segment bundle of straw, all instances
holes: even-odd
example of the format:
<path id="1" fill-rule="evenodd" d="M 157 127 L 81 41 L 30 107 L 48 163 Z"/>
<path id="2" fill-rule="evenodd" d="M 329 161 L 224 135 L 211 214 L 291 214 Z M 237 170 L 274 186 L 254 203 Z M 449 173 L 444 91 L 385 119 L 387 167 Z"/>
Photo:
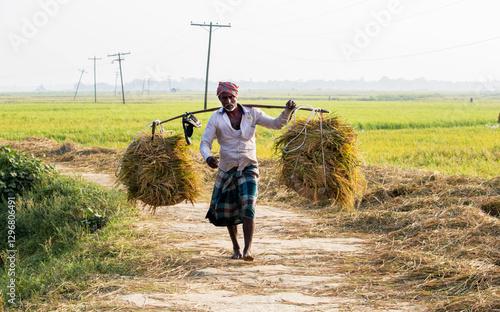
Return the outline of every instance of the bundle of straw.
<path id="1" fill-rule="evenodd" d="M 305 197 L 318 201 L 334 200 L 342 206 L 350 209 L 354 208 L 355 199 L 360 196 L 365 183 L 358 167 L 361 161 L 356 149 L 356 135 L 352 127 L 344 122 L 337 116 L 331 114 L 326 116 L 318 115 L 320 119 L 296 119 L 288 131 L 275 140 L 275 148 L 281 154 L 279 166 L 279 179 L 281 183 Z"/>
<path id="2" fill-rule="evenodd" d="M 151 134 L 146 133 L 139 137 L 129 145 L 122 159 L 118 176 L 118 181 L 126 187 L 129 200 L 139 200 L 149 206 L 154 213 L 157 207 L 174 205 L 186 200 L 193 203 L 200 193 L 198 184 L 200 179 L 196 176 L 193 161 L 187 150 L 187 146 L 182 136 L 178 135 L 165 137 L 161 134 L 156 134 L 152 140 Z"/>

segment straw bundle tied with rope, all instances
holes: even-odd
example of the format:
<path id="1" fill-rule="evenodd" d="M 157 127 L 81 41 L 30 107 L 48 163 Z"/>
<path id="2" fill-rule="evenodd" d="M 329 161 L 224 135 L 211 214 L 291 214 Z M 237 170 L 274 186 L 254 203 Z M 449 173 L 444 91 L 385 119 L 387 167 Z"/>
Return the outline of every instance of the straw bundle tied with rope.
<path id="1" fill-rule="evenodd" d="M 299 106 L 288 126 L 288 131 L 276 139 L 274 148 L 281 154 L 279 166 L 279 179 L 281 183 L 305 197 L 318 201 L 334 200 L 340 205 L 349 209 L 353 209 L 356 198 L 361 197 L 361 193 L 365 186 L 365 181 L 358 167 L 362 161 L 356 149 L 356 135 L 353 128 L 342 121 L 340 117 L 333 114 L 325 116 L 319 113 L 319 109 L 313 109 L 306 119 L 297 119 L 296 114 L 301 108 Z"/>
<path id="2" fill-rule="evenodd" d="M 174 205 L 184 201 L 195 202 L 200 193 L 198 182 L 200 180 L 196 175 L 192 158 L 188 153 L 186 144 L 183 137 L 179 135 L 172 135 L 171 131 L 165 133 L 160 124 L 160 131 L 153 136 L 148 131 L 152 123 L 147 126 L 127 148 L 119 165 L 118 182 L 126 186 L 129 200 L 139 200 L 150 207 L 154 214 L 157 207 Z"/>

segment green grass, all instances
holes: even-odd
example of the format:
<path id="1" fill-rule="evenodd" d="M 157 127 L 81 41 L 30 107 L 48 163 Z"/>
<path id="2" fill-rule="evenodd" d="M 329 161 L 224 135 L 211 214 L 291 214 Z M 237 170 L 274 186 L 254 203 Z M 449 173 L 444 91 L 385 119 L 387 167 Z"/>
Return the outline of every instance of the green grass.
<path id="1" fill-rule="evenodd" d="M 367 164 L 373 165 L 438 170 L 444 173 L 472 175 L 490 177 L 498 175 L 499 169 L 498 161 L 500 129 L 485 128 L 486 124 L 496 124 L 500 108 L 498 97 L 483 98 L 470 103 L 468 95 L 455 94 L 381 93 L 368 93 L 362 94 L 337 92 L 330 94 L 336 101 L 328 101 L 329 92 L 324 91 L 296 92 L 267 92 L 249 91 L 241 93 L 239 101 L 245 103 L 284 105 L 288 98 L 294 98 L 299 105 L 304 103 L 331 110 L 353 125 L 360 136 L 360 150 Z M 68 101 L 68 95 L 60 94 L 42 97 L 6 95 L 0 98 L 0 138 L 12 140 L 22 140 L 30 136 L 51 138 L 59 142 L 71 141 L 84 146 L 100 146 L 124 149 L 147 124 L 154 120 L 165 120 L 188 111 L 203 109 L 203 93 L 190 92 L 181 94 L 155 94 L 147 96 L 129 96 L 127 104 L 121 104 L 117 98 L 104 97 L 101 103 L 92 103 L 93 98 L 87 96 L 80 101 Z M 257 151 L 260 158 L 275 158 L 273 147 L 274 138 L 282 132 L 258 128 Z M 166 130 L 182 133 L 180 119 L 164 124 Z M 194 131 L 192 148 L 197 151 L 203 131 L 203 127 Z M 208 108 L 220 106 L 215 96 L 209 96 Z M 204 126 L 211 113 L 197 114 Z M 269 109 L 265 112 L 272 116 L 277 116 L 281 110 Z M 300 116 L 306 116 L 307 112 L 300 112 Z"/>
<path id="2" fill-rule="evenodd" d="M 493 129 L 481 126 L 473 127 L 433 128 L 420 129 L 417 131 L 413 129 L 368 131 L 360 134 L 359 139 L 361 143 L 360 147 L 366 164 L 388 167 L 396 167 L 410 169 L 420 169 L 433 170 L 445 173 L 492 178 L 497 176 L 500 171 L 500 129 Z"/>
<path id="3" fill-rule="evenodd" d="M 90 279 L 97 274 L 108 274 L 113 273 L 128 274 L 132 268 L 114 255 L 109 255 L 109 248 L 98 243 L 111 235 L 118 235 L 118 229 L 124 220 L 133 217 L 136 211 L 126 200 L 125 194 L 117 190 L 108 190 L 94 183 L 87 182 L 80 178 L 72 178 L 56 175 L 47 175 L 35 183 L 32 189 L 16 197 L 15 204 L 16 211 L 15 234 L 16 263 L 15 268 L 16 290 L 16 305 L 23 302 L 44 301 L 46 296 L 51 297 L 58 294 L 66 294 L 70 296 L 73 291 L 89 288 Z M 0 272 L 0 289 L 7 290 L 8 280 L 15 275 L 8 275 L 10 262 L 7 258 L 7 250 L 14 246 L 8 246 L 6 240 L 0 242 L 2 265 Z M 0 217 L 3 224 L 7 219 L 7 202 L 3 198 L 0 204 Z M 6 293 L 3 293 L 3 302 L 10 306 Z M 2 228 L 2 235 L 7 238 L 7 228 Z"/>

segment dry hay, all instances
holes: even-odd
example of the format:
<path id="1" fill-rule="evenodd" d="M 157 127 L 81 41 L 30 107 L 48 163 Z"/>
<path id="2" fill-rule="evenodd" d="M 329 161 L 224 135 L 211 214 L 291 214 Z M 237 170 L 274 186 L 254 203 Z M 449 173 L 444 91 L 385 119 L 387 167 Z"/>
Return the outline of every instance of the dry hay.
<path id="1" fill-rule="evenodd" d="M 59 148 L 52 151 L 50 152 L 56 155 L 61 155 L 71 153 L 80 150 L 79 146 L 73 142 L 68 142 L 66 143 L 65 143 L 60 147 Z"/>
<path id="2" fill-rule="evenodd" d="M 492 211 L 500 205 L 500 177 L 489 180 L 477 177 L 449 176 L 430 171 L 360 166 L 362 173 L 367 182 L 367 187 L 355 213 L 345 212 L 335 205 L 319 206 L 301 198 L 296 193 L 277 186 L 276 177 L 261 176 L 263 197 L 279 198 L 292 207 L 297 207 L 319 217 L 314 229 L 320 234 L 337 235 L 344 233 L 374 240 L 371 249 L 365 255 L 345 264 L 344 270 L 364 277 L 355 281 L 364 287 L 363 295 L 380 291 L 388 293 L 388 298 L 403 298 L 426 304 L 429 311 L 468 311 L 487 312 L 500 311 L 500 218 Z"/>
<path id="3" fill-rule="evenodd" d="M 110 174 L 114 173 L 118 162 L 123 152 L 113 148 L 95 147 L 83 147 L 78 145 L 73 142 L 59 143 L 54 140 L 46 138 L 28 137 L 22 141 L 0 140 L 0 145 L 10 145 L 14 149 L 23 151 L 43 160 L 48 163 L 55 164 L 62 163 L 66 166 L 74 167 L 81 171 L 91 171 Z"/>
<path id="4" fill-rule="evenodd" d="M 344 122 L 337 116 L 331 114 L 327 116 L 320 116 L 319 120 L 300 119 L 296 120 L 286 133 L 275 140 L 275 150 L 280 151 L 279 178 L 280 182 L 300 195 L 316 201 L 334 200 L 343 207 L 353 208 L 355 199 L 359 197 L 364 185 L 364 180 L 359 170 L 360 157 L 356 149 L 356 135 L 353 128 Z"/>
<path id="5" fill-rule="evenodd" d="M 481 205 L 481 209 L 485 212 L 491 215 L 496 217 L 500 217 L 500 196 L 497 196 L 497 197 L 490 200 Z"/>
<path id="6" fill-rule="evenodd" d="M 355 215 L 328 213 L 329 223 L 356 233 L 375 234 L 378 240 L 371 256 L 367 271 L 388 276 L 393 276 L 383 281 L 392 285 L 396 284 L 405 289 L 409 297 L 418 297 L 431 303 L 430 311 L 498 311 L 500 298 L 500 220 L 491 213 L 484 210 L 497 208 L 500 196 L 500 178 L 487 180 L 475 177 L 447 176 L 434 172 L 401 170 L 392 168 L 367 167 L 362 169 L 368 182 L 367 191 Z"/>
<path id="7" fill-rule="evenodd" d="M 150 134 L 144 134 L 131 143 L 125 152 L 120 165 L 120 170 L 117 180 L 125 186 L 130 200 L 139 200 L 149 206 L 154 214 L 157 207 L 174 205 L 184 201 L 195 202 L 199 194 L 199 179 L 196 174 L 193 161 L 187 151 L 187 146 L 183 138 L 179 135 L 164 137 L 160 134 L 155 134 L 153 141 Z"/>

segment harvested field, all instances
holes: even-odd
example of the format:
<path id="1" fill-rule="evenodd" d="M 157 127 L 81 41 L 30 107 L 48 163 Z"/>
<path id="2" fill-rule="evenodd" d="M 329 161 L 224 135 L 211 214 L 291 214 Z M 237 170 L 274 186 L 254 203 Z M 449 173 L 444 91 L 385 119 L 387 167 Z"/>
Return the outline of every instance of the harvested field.
<path id="1" fill-rule="evenodd" d="M 500 304 L 500 221 L 497 215 L 500 195 L 500 178 L 486 179 L 458 176 L 449 176 L 434 172 L 390 168 L 366 167 L 361 168 L 367 182 L 367 189 L 355 212 L 350 214 L 333 205 L 319 205 L 299 197 L 295 193 L 277 186 L 276 161 L 261 161 L 260 204 L 286 206 L 287 210 L 309 216 L 312 220 L 310 225 L 297 222 L 298 226 L 289 225 L 284 229 L 277 218 L 269 229 L 279 231 L 279 241 L 310 238 L 354 237 L 364 239 L 364 250 L 362 254 L 338 255 L 324 254 L 332 258 L 326 263 L 317 262 L 318 266 L 328 266 L 330 278 L 348 271 L 340 286 L 312 290 L 315 296 L 365 299 L 371 301 L 380 308 L 388 300 L 399 300 L 425 306 L 429 311 L 499 311 Z M 35 156 L 45 154 L 46 162 L 63 164 L 84 170 L 113 173 L 122 151 L 107 150 L 96 153 L 82 153 L 82 148 L 71 146 L 70 151 L 60 155 L 49 152 L 61 149 L 62 145 L 49 140 L 32 139 L 22 142 L 0 142 L 25 151 L 32 152 Z M 216 280 L 212 271 L 200 268 L 201 263 L 220 263 L 211 256 L 178 262 L 178 268 L 173 267 L 168 270 L 169 280 L 182 281 L 188 279 L 199 281 L 203 278 L 212 283 Z M 203 173 L 204 190 L 211 191 L 213 173 L 201 164 L 198 170 Z M 312 264 L 306 259 L 295 259 L 277 264 L 293 268 L 306 267 Z M 195 255 L 210 254 L 195 247 L 182 247 Z M 159 235 L 155 226 L 147 226 L 147 237 Z M 197 229 L 191 229 L 188 235 L 194 237 L 198 233 Z M 150 242 L 148 246 L 152 252 L 159 247 Z M 265 252 L 268 257 L 278 252 L 271 249 Z M 301 283 L 302 279 L 294 278 L 289 283 Z M 252 290 L 261 291 L 261 286 L 252 285 Z M 65 156 L 72 155 L 73 161 L 67 161 Z M 265 282 L 272 286 L 273 280 L 269 279 Z M 243 285 L 247 285 L 247 281 L 237 281 Z M 290 300 L 284 297 L 276 300 Z M 347 301 L 343 307 L 350 306 Z"/>
<path id="2" fill-rule="evenodd" d="M 408 171 L 390 168 L 364 167 L 363 171 L 368 183 L 368 189 L 354 214 L 339 213 L 336 207 L 320 207 L 309 205 L 308 210 L 323 220 L 323 228 L 371 235 L 376 241 L 371 258 L 367 263 L 359 263 L 359 268 L 382 284 L 391 285 L 411 296 L 432 302 L 432 311 L 498 311 L 500 306 L 500 221 L 497 214 L 500 191 L 500 178 L 486 179 L 442 175 L 436 172 Z M 293 194 L 279 191 L 270 187 L 267 192 L 290 202 L 299 201 L 302 207 L 308 205 Z M 275 185 L 271 180 L 266 185 Z"/>

